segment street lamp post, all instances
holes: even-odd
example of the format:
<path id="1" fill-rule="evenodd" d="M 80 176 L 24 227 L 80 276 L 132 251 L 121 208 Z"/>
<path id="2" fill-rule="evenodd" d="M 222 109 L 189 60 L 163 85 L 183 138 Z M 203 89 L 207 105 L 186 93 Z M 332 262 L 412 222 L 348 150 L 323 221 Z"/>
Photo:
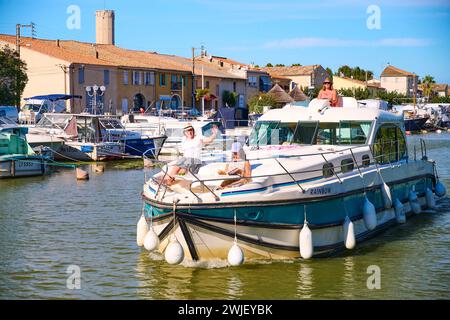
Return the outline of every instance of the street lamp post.
<path id="1" fill-rule="evenodd" d="M 105 86 L 101 86 L 96 85 L 92 86 L 88 86 L 86 87 L 86 91 L 89 97 L 93 97 L 92 109 L 92 113 L 95 114 L 101 114 L 101 112 L 97 112 L 97 96 L 99 97 L 103 96 L 106 90 Z"/>

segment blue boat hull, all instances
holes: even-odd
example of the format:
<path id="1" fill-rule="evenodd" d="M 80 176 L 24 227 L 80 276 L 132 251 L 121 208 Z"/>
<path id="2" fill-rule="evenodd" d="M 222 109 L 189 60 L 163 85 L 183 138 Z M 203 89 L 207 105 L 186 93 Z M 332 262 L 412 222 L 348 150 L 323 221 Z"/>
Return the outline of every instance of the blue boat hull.
<path id="1" fill-rule="evenodd" d="M 125 153 L 135 156 L 143 156 L 144 152 L 147 157 L 151 158 L 155 158 L 158 156 L 162 146 L 166 138 L 167 137 L 157 137 L 155 138 L 145 138 L 131 139 L 127 139 L 123 141 L 125 145 Z"/>
<path id="2" fill-rule="evenodd" d="M 428 119 L 428 117 L 421 117 L 419 118 L 405 119 L 405 130 L 408 131 L 421 131 Z"/>

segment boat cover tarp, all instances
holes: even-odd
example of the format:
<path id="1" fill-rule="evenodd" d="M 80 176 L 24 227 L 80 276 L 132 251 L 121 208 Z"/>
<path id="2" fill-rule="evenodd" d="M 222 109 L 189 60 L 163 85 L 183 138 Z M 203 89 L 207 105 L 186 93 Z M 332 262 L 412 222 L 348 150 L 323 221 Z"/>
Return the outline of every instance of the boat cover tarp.
<path id="1" fill-rule="evenodd" d="M 47 100 L 51 101 L 66 100 L 73 98 L 77 98 L 80 99 L 83 97 L 79 95 L 75 95 L 57 94 L 50 94 L 48 95 L 40 95 L 26 98 L 23 100 Z"/>

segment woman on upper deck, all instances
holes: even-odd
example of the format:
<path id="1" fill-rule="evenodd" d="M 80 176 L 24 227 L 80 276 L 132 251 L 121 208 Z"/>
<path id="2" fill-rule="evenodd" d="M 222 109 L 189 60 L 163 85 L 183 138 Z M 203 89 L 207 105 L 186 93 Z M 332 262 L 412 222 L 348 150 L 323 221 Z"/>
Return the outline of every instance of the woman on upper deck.
<path id="1" fill-rule="evenodd" d="M 339 107 L 339 98 L 336 90 L 333 88 L 331 79 L 328 77 L 324 80 L 323 84 L 323 88 L 320 91 L 318 95 L 318 99 L 326 99 L 330 101 L 330 106 L 333 107 Z"/>

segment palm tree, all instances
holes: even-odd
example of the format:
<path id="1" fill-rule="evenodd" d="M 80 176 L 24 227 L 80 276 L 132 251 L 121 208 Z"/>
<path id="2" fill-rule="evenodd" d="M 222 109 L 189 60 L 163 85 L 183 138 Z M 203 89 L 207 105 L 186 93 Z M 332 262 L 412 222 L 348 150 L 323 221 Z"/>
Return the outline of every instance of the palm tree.
<path id="1" fill-rule="evenodd" d="M 422 82 L 423 88 L 423 94 L 428 97 L 429 100 L 432 90 L 432 84 L 436 83 L 433 76 L 427 75 L 423 78 Z"/>

